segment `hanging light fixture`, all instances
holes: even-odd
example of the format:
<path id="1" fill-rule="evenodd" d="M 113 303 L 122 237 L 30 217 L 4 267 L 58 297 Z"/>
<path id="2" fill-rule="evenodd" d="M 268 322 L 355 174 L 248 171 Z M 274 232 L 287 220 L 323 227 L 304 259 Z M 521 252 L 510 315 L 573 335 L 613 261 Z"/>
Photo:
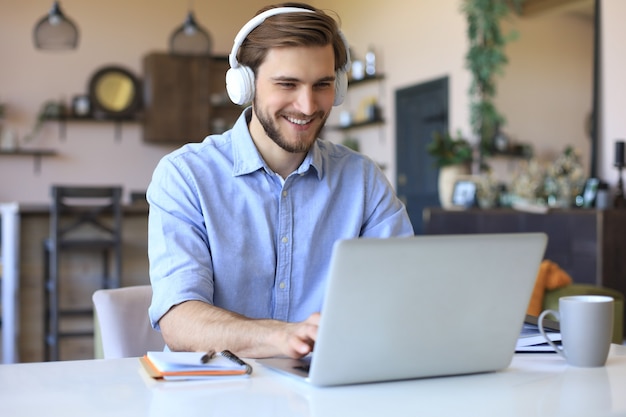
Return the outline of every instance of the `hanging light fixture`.
<path id="1" fill-rule="evenodd" d="M 60 7 L 58 1 L 54 1 L 51 9 L 48 14 L 38 21 L 34 29 L 34 44 L 37 49 L 52 50 L 62 50 L 77 49 L 79 37 L 77 26 L 69 19 L 65 16 Z"/>
<path id="2" fill-rule="evenodd" d="M 189 11 L 183 24 L 174 31 L 170 37 L 170 53 L 180 55 L 210 55 L 212 51 L 212 38 L 206 30 L 197 24 L 192 8 L 191 1 Z"/>

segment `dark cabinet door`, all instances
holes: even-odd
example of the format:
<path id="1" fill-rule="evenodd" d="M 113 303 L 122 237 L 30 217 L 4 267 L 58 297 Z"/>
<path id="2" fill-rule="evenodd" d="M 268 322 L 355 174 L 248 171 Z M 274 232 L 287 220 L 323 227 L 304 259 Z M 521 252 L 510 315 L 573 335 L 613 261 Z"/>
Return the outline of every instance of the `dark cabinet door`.
<path id="1" fill-rule="evenodd" d="M 164 53 L 153 53 L 146 56 L 143 61 L 144 77 L 144 113 L 143 124 L 144 140 L 152 142 L 178 142 L 182 143 L 202 141 L 210 132 L 210 113 L 211 109 L 210 96 L 211 58 L 207 57 L 176 56 Z"/>

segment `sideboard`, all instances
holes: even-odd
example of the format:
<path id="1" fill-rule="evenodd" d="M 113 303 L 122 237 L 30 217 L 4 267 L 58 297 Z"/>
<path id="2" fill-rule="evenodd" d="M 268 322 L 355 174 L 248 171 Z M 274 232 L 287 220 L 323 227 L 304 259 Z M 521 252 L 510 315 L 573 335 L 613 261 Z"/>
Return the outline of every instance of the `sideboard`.
<path id="1" fill-rule="evenodd" d="M 544 258 L 555 262 L 571 276 L 574 282 L 595 284 L 618 290 L 626 295 L 626 210 L 560 209 L 551 210 L 544 214 L 531 213 L 510 209 L 485 209 L 447 210 L 440 208 L 426 208 L 423 212 L 424 234 L 514 233 L 519 232 L 543 232 L 548 235 L 548 243 Z"/>

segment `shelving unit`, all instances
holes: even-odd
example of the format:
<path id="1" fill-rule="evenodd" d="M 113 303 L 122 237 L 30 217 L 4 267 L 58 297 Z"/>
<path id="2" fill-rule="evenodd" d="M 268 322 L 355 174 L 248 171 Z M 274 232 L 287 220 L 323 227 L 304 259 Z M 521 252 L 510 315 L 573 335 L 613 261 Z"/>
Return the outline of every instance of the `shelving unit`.
<path id="1" fill-rule="evenodd" d="M 337 130 L 346 131 L 362 128 L 375 126 L 380 125 L 385 123 L 385 120 L 382 118 L 378 118 L 380 119 L 367 120 L 353 123 L 349 125 L 343 126 L 339 125 L 329 126 L 329 128 Z"/>
<path id="2" fill-rule="evenodd" d="M 113 118 L 109 117 L 103 117 L 99 118 L 91 116 L 77 116 L 67 115 L 69 116 L 53 117 L 49 117 L 44 120 L 49 121 L 59 122 L 59 136 L 61 140 L 65 140 L 67 128 L 65 124 L 69 123 L 80 122 L 85 123 L 89 122 L 94 123 L 114 123 L 115 129 L 115 139 L 119 141 L 122 136 L 122 123 L 138 123 L 142 118 L 138 116 L 132 117 L 117 117 Z"/>
<path id="3" fill-rule="evenodd" d="M 57 154 L 56 150 L 44 149 L 16 149 L 14 150 L 0 150 L 0 156 L 29 156 L 33 157 L 34 167 L 34 172 L 38 174 L 41 170 L 41 161 L 42 157 L 56 156 Z"/>
<path id="4" fill-rule="evenodd" d="M 347 93 L 343 103 L 333 109 L 326 125 L 323 137 L 334 142 L 345 144 L 367 155 L 376 161 L 382 170 L 386 170 L 391 162 L 385 155 L 384 151 L 386 134 L 386 125 L 387 99 L 385 89 L 385 76 L 382 72 L 356 80 L 349 80 Z M 350 123 L 346 123 L 346 112 L 350 115 Z M 373 102 L 377 106 L 374 108 L 370 107 Z"/>
<path id="5" fill-rule="evenodd" d="M 348 87 L 350 88 L 358 85 L 372 82 L 377 81 L 381 81 L 385 79 L 385 78 L 384 74 L 378 74 L 371 76 L 367 76 L 361 79 L 357 79 L 357 80 L 353 79 L 349 80 Z"/>
<path id="6" fill-rule="evenodd" d="M 385 120 L 382 116 L 382 111 L 379 106 L 378 113 L 371 118 L 358 119 L 347 125 L 330 125 L 329 128 L 335 130 L 346 131 L 363 128 L 380 126 L 385 124 Z M 352 93 L 349 91 L 364 85 L 376 82 L 380 83 L 386 78 L 381 73 L 373 76 L 369 76 L 358 80 L 350 80 L 348 84 L 348 93 L 343 105 L 353 116 L 355 110 L 354 106 L 355 106 L 351 99 Z M 378 92 L 378 98 L 380 98 L 383 94 L 381 83 L 381 91 Z M 380 106 L 379 100 L 376 105 Z"/>

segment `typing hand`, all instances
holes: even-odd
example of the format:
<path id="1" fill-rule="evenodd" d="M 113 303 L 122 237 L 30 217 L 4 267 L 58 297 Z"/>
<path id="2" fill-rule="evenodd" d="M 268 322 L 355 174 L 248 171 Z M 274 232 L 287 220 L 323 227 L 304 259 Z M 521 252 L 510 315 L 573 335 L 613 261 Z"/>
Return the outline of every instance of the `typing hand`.
<path id="1" fill-rule="evenodd" d="M 314 313 L 303 322 L 287 324 L 285 345 L 286 349 L 285 354 L 290 357 L 297 358 L 305 356 L 313 351 L 314 345 L 316 339 L 319 322 L 321 315 L 318 313 Z"/>

